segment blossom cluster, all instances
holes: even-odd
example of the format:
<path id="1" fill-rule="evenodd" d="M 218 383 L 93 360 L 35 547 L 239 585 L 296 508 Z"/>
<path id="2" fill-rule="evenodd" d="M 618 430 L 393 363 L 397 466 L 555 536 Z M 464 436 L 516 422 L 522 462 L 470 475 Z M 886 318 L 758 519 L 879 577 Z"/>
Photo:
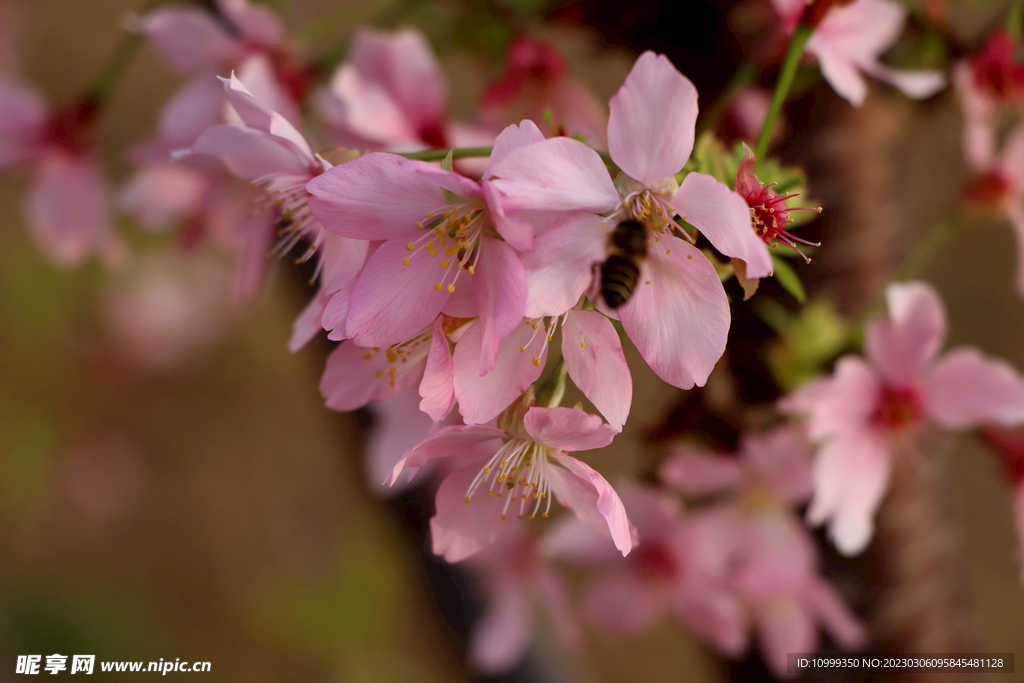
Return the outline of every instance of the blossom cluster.
<path id="1" fill-rule="evenodd" d="M 732 316 L 725 282 L 735 275 L 748 299 L 761 279 L 790 271 L 775 247 L 820 246 L 794 234 L 796 203 L 746 143 L 708 163 L 697 140 L 698 90 L 663 54 L 641 53 L 607 107 L 569 77 L 564 59 L 552 46 L 521 36 L 510 43 L 506 68 L 486 89 L 475 121 L 454 121 L 446 112 L 448 83 L 425 37 L 416 30 L 355 30 L 347 59 L 329 75 L 304 62 L 281 20 L 269 7 L 242 0 L 216 0 L 207 6 L 167 5 L 128 22 L 187 82 L 166 102 L 154 137 L 129 151 L 134 170 L 115 202 L 147 232 L 174 232 L 185 250 L 205 241 L 235 254 L 237 298 L 248 301 L 259 291 L 269 253 L 296 255 L 316 290 L 294 323 L 288 349 L 297 352 L 322 333 L 333 343 L 319 387 L 328 408 L 347 412 L 373 405 L 379 420 L 368 447 L 370 484 L 388 494 L 416 481 L 436 488 L 430 530 L 433 553 L 474 569 L 490 602 L 471 638 L 471 660 L 484 671 L 512 667 L 529 644 L 538 598 L 567 647 L 580 641 L 579 613 L 606 635 L 642 632 L 668 614 L 728 657 L 743 654 L 753 635 L 772 674 L 786 677 L 786 653 L 816 650 L 821 629 L 844 649 L 864 645 L 867 631 L 821 571 L 818 547 L 801 521 L 826 526 L 840 553 L 865 549 L 896 457 L 920 458 L 922 438 L 933 431 L 987 428 L 990 441 L 1019 460 L 1020 448 L 1005 430 L 1024 424 L 1024 379 L 1009 365 L 966 347 L 938 356 L 948 327 L 937 291 L 920 281 L 892 285 L 885 291 L 889 314 L 866 325 L 865 357 L 839 357 L 833 373 L 798 388 L 775 405 L 778 426 L 744 434 L 736 454 L 711 451 L 686 434 L 645 481 L 613 485 L 587 462 L 587 452 L 611 445 L 632 412 L 633 382 L 626 354 L 633 348 L 659 379 L 684 391 L 705 385 L 726 350 Z M 95 92 L 54 113 L 31 87 L 12 80 L 0 83 L 0 170 L 27 165 L 34 175 L 27 206 L 35 240 L 56 263 L 73 266 L 98 253 L 113 263 L 127 252 L 111 226 L 107 193 L 89 132 L 103 99 Z M 860 106 L 873 76 L 920 100 L 941 90 L 941 71 L 892 69 L 880 60 L 901 33 L 907 13 L 891 0 L 838 3 L 773 0 L 773 34 L 786 39 L 810 30 L 804 49 L 839 96 Z M 997 154 L 1001 116 L 1024 101 L 1024 71 L 1005 35 L 997 34 L 985 49 L 952 69 L 965 112 L 965 155 L 978 175 L 968 197 L 1004 209 L 1024 236 L 1024 129 L 1018 124 Z M 151 266 L 146 291 L 116 298 L 110 316 L 150 367 L 172 367 L 186 346 L 203 346 L 228 314 L 201 290 L 220 278 L 201 264 L 190 288 L 165 284 L 163 267 Z M 567 565 L 588 571 L 578 611 L 561 572 Z M 749 130 L 764 124 L 767 104 L 747 91 L 735 103 L 759 101 L 742 118 Z M 595 410 L 560 405 L 569 380 Z"/>

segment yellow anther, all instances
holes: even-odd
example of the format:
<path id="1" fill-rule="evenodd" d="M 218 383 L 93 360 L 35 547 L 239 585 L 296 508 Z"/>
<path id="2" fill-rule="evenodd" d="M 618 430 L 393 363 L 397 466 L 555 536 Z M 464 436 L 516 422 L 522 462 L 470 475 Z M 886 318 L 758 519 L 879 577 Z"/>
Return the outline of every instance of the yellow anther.
<path id="1" fill-rule="evenodd" d="M 584 348 L 585 348 L 585 342 L 581 342 L 581 347 Z"/>
<path id="2" fill-rule="evenodd" d="M 364 357 L 365 360 L 371 360 L 372 358 L 372 353 L 370 352 L 366 352 L 363 357 Z"/>
<path id="3" fill-rule="evenodd" d="M 415 250 L 415 243 L 410 241 L 407 245 L 407 250 L 411 252 Z"/>
<path id="4" fill-rule="evenodd" d="M 666 251 L 666 255 L 671 254 L 671 249 L 667 250 Z"/>
<path id="5" fill-rule="evenodd" d="M 506 520 L 506 515 L 504 514 L 503 513 L 501 518 L 503 522 L 504 521 Z"/>
<path id="6" fill-rule="evenodd" d="M 475 270 L 473 265 L 469 265 L 467 268 L 468 272 L 472 275 L 475 275 Z"/>
<path id="7" fill-rule="evenodd" d="M 448 266 L 448 261 L 446 260 L 441 260 L 439 263 L 440 267 L 443 268 L 447 268 Z"/>
<path id="8" fill-rule="evenodd" d="M 443 283 L 439 282 L 438 281 L 435 285 L 435 290 L 440 292 L 443 287 Z"/>
<path id="9" fill-rule="evenodd" d="M 517 518 L 520 519 L 524 518 L 523 517 L 523 514 L 518 514 Z"/>
<path id="10" fill-rule="evenodd" d="M 397 362 L 397 354 L 393 348 L 388 348 L 386 351 L 386 356 L 389 363 L 393 363 Z"/>
<path id="11" fill-rule="evenodd" d="M 688 254 L 687 257 L 688 260 L 692 259 L 692 255 Z"/>
<path id="12" fill-rule="evenodd" d="M 434 214 L 431 212 L 429 212 L 425 214 L 425 218 L 428 219 L 430 219 L 434 217 Z"/>
<path id="13" fill-rule="evenodd" d="M 525 347 L 520 347 L 520 353 L 526 352 L 525 351 Z"/>
<path id="14" fill-rule="evenodd" d="M 531 323 L 532 328 L 535 330 L 537 329 L 537 325 L 535 323 Z"/>
<path id="15" fill-rule="evenodd" d="M 541 514 L 542 518 L 546 518 L 548 517 L 548 513 L 545 512 Z"/>
<path id="16" fill-rule="evenodd" d="M 484 469 L 483 467 L 483 472 L 485 472 L 485 473 L 490 471 L 490 467 L 485 467 Z"/>
<path id="17" fill-rule="evenodd" d="M 529 521 L 531 521 L 535 519 L 535 517 L 534 515 L 530 515 L 528 518 Z"/>
<path id="18" fill-rule="evenodd" d="M 493 497 L 494 496 L 494 492 L 492 491 L 488 491 L 488 495 L 489 497 Z"/>
<path id="19" fill-rule="evenodd" d="M 390 367 L 388 371 L 389 377 L 392 381 L 394 379 L 396 371 L 396 367 Z"/>
<path id="20" fill-rule="evenodd" d="M 383 370 L 378 370 L 376 373 L 376 377 L 379 378 L 380 378 L 383 376 L 384 372 Z"/>
<path id="21" fill-rule="evenodd" d="M 470 498 L 471 497 L 467 496 L 465 498 L 465 503 L 468 504 L 470 503 Z"/>
<path id="22" fill-rule="evenodd" d="M 402 262 L 403 265 L 409 265 L 410 263 L 410 257 L 405 257 Z"/>
<path id="23" fill-rule="evenodd" d="M 455 287 L 454 284 L 450 284 L 447 286 L 447 290 L 449 293 L 453 293 L 455 291 Z"/>
<path id="24" fill-rule="evenodd" d="M 535 357 L 533 360 L 533 364 L 538 367 L 540 366 L 541 362 L 540 358 L 539 357 Z"/>

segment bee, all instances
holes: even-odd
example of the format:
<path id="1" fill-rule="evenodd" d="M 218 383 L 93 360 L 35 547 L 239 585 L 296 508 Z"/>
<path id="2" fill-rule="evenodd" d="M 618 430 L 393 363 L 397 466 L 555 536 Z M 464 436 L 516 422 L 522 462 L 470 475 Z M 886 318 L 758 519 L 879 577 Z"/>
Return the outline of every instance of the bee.
<path id="1" fill-rule="evenodd" d="M 621 222 L 610 232 L 608 240 L 608 259 L 600 266 L 600 292 L 608 307 L 615 309 L 624 305 L 631 297 L 638 282 L 640 269 L 647 257 L 647 228 L 638 221 L 630 219 Z"/>

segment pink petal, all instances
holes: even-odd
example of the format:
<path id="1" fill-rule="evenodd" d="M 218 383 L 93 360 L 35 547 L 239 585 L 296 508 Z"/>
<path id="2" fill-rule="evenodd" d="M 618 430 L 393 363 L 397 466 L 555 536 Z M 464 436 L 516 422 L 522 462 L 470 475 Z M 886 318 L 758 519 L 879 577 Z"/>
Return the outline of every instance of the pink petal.
<path id="1" fill-rule="evenodd" d="M 401 240 L 389 240 L 379 247 L 367 262 L 352 291 L 346 324 L 346 336 L 362 346 L 384 346 L 403 342 L 433 323 L 450 295 L 444 285 L 439 290 L 435 285 L 444 278 L 445 270 L 438 267 L 438 261 L 423 249 L 412 255 Z M 403 260 L 409 256 L 409 265 L 403 265 Z"/>
<path id="2" fill-rule="evenodd" d="M 117 243 L 110 220 L 106 186 L 100 169 L 92 158 L 55 152 L 45 155 L 35 169 L 35 176 L 27 196 L 27 209 L 33 236 L 40 247 L 56 264 L 65 267 L 76 266 L 91 255 L 107 253 Z"/>
<path id="3" fill-rule="evenodd" d="M 333 296 L 324 292 L 321 287 L 293 323 L 292 334 L 288 343 L 288 350 L 292 353 L 298 352 L 323 329 L 321 322 L 326 309 Z"/>
<path id="4" fill-rule="evenodd" d="M 575 610 L 570 598 L 568 587 L 562 577 L 556 572 L 543 566 L 538 572 L 535 581 L 541 602 L 546 609 L 558 640 L 563 647 L 574 648 L 578 646 L 582 640 L 582 634 L 575 617 Z"/>
<path id="5" fill-rule="evenodd" d="M 525 654 L 533 631 L 533 616 L 529 596 L 521 585 L 505 581 L 499 590 L 493 591 L 485 613 L 474 626 L 470 635 L 469 658 L 473 667 L 482 673 L 502 673 L 512 668 Z"/>
<path id="6" fill-rule="evenodd" d="M 48 116 L 48 107 L 41 95 L 34 90 L 6 83 L 0 83 L 0 171 L 28 160 L 39 151 L 44 125 Z"/>
<path id="7" fill-rule="evenodd" d="M 442 310 L 443 314 L 454 318 L 471 319 L 479 316 L 476 288 L 474 284 L 475 277 L 463 270 L 448 301 Z"/>
<path id="8" fill-rule="evenodd" d="M 921 69 L 917 70 L 903 70 L 893 69 L 877 62 L 866 64 L 865 71 L 878 79 L 888 83 L 899 90 L 905 95 L 914 99 L 925 99 L 932 96 L 944 88 L 948 82 L 942 71 Z"/>
<path id="9" fill-rule="evenodd" d="M 333 341 L 340 341 L 345 339 L 345 332 L 351 296 L 357 280 L 353 278 L 330 297 L 327 304 L 323 309 L 320 321 L 321 328 L 331 331 L 327 338 Z"/>
<path id="10" fill-rule="evenodd" d="M 835 7 L 825 15 L 812 39 L 827 45 L 832 49 L 840 52 L 854 61 L 863 64 L 882 54 L 894 44 L 902 31 L 908 11 L 898 3 L 891 0 L 857 0 L 845 5 Z"/>
<path id="11" fill-rule="evenodd" d="M 737 193 L 745 197 L 759 191 L 761 187 L 761 182 L 755 173 L 756 163 L 756 156 L 746 143 L 742 143 L 742 148 L 743 152 L 742 159 L 738 167 L 735 179 L 734 188 Z"/>
<path id="12" fill-rule="evenodd" d="M 807 584 L 801 596 L 806 607 L 840 647 L 847 650 L 852 650 L 862 647 L 868 640 L 868 630 L 850 610 L 832 585 L 821 579 L 816 578 Z"/>
<path id="13" fill-rule="evenodd" d="M 888 318 L 871 322 L 866 332 L 865 348 L 866 354 L 876 365 L 889 383 L 901 387 L 909 386 L 921 373 L 925 367 L 937 354 L 947 334 L 947 325 L 944 307 L 936 291 L 929 285 L 923 282 L 912 282 L 903 284 L 890 284 L 885 291 L 889 312 Z"/>
<path id="14" fill-rule="evenodd" d="M 562 453 L 552 452 L 552 457 L 565 468 L 549 467 L 547 473 L 550 488 L 562 504 L 573 511 L 579 519 L 596 530 L 609 533 L 616 547 L 624 556 L 628 555 L 633 546 L 632 534 L 624 507 L 616 492 L 602 476 L 583 462 Z"/>
<path id="15" fill-rule="evenodd" d="M 481 188 L 479 183 L 460 174 L 444 170 L 432 164 L 416 160 L 403 159 L 401 163 L 403 170 L 421 177 L 457 195 L 467 198 L 479 198 L 481 194 Z"/>
<path id="16" fill-rule="evenodd" d="M 740 465 L 734 457 L 714 453 L 698 447 L 684 445 L 674 449 L 673 453 L 663 462 L 659 469 L 659 479 L 687 495 L 696 496 L 712 495 L 736 489 L 742 481 L 743 473 Z"/>
<path id="17" fill-rule="evenodd" d="M 225 96 L 223 86 L 214 78 L 202 77 L 185 84 L 168 99 L 164 105 L 159 118 L 159 130 L 160 140 L 172 149 L 191 147 L 199 136 L 207 129 L 223 122 Z"/>
<path id="18" fill-rule="evenodd" d="M 217 156 L 234 175 L 247 180 L 255 180 L 272 175 L 292 174 L 301 176 L 309 174 L 309 166 L 291 149 L 281 144 L 275 137 L 261 131 L 230 125 L 220 125 L 209 128 L 199 136 L 192 148 L 193 153 Z"/>
<path id="19" fill-rule="evenodd" d="M 531 120 L 525 119 L 518 125 L 509 125 L 495 138 L 490 158 L 490 164 L 494 164 L 502 159 L 510 152 L 537 142 L 542 142 L 545 138 L 543 134 Z M 491 174 L 486 170 L 483 178 L 488 178 Z"/>
<path id="20" fill-rule="evenodd" d="M 790 513 L 780 512 L 748 515 L 743 534 L 742 560 L 731 577 L 731 584 L 750 602 L 757 604 L 771 601 L 774 597 L 799 591 L 815 573 L 818 559 L 814 540 L 798 519 Z"/>
<path id="21" fill-rule="evenodd" d="M 595 266 L 606 258 L 606 229 L 602 228 L 603 218 L 589 213 L 572 213 L 555 225 L 549 228 L 538 237 L 533 250 L 523 254 L 521 259 L 526 271 L 527 285 L 527 297 L 524 315 L 531 318 L 562 315 L 576 304 L 595 278 Z"/>
<path id="22" fill-rule="evenodd" d="M 319 387 L 328 407 L 340 411 L 350 411 L 366 405 L 370 400 L 383 400 L 414 384 L 420 379 L 424 361 L 401 366 L 401 372 L 396 371 L 394 379 L 390 377 L 389 370 L 395 365 L 388 361 L 386 349 L 375 351 L 370 348 L 359 347 L 350 341 L 345 341 L 329 355 Z"/>
<path id="23" fill-rule="evenodd" d="M 750 478 L 763 485 L 781 498 L 790 502 L 800 504 L 809 500 L 813 493 L 813 483 L 811 467 L 812 447 L 800 430 L 790 426 L 781 426 L 762 434 L 748 434 L 743 438 L 741 458 Z"/>
<path id="24" fill-rule="evenodd" d="M 699 173 L 689 173 L 671 203 L 685 221 L 698 228 L 719 252 L 727 256 L 742 259 L 747 265 L 747 275 L 750 279 L 767 277 L 773 270 L 772 261 L 765 243 L 754 230 L 749 206 L 744 198 L 711 176 Z"/>
<path id="25" fill-rule="evenodd" d="M 164 163 L 160 164 L 146 164 L 139 169 L 122 191 L 120 199 L 121 206 L 138 220 L 142 227 L 151 232 L 156 232 L 168 228 L 198 210 L 208 187 L 209 177 L 184 163 Z"/>
<path id="26" fill-rule="evenodd" d="M 596 579 L 587 586 L 583 600 L 584 610 L 591 621 L 604 632 L 611 635 L 626 635 L 639 633 L 653 626 L 663 611 L 663 606 L 641 577 L 632 572 L 622 572 L 613 575 Z"/>
<path id="27" fill-rule="evenodd" d="M 503 520 L 506 498 L 488 497 L 484 491 L 478 491 L 467 505 L 465 499 L 469 488 L 486 461 L 478 460 L 456 470 L 442 481 L 437 491 L 435 506 L 436 512 L 430 523 L 433 552 L 451 563 L 466 559 L 492 543 L 500 534 L 509 529 L 516 523 L 516 518 L 510 514 Z"/>
<path id="28" fill-rule="evenodd" d="M 261 5 L 254 5 L 247 0 L 217 0 L 217 4 L 220 10 L 241 32 L 248 41 L 264 47 L 271 47 L 284 40 L 286 36 L 286 29 L 278 16 L 269 7 Z"/>
<path id="29" fill-rule="evenodd" d="M 506 211 L 524 210 L 605 212 L 618 204 L 619 196 L 604 163 L 595 151 L 573 139 L 561 137 L 547 140 L 514 150 L 489 167 L 489 180 L 505 198 L 503 205 Z"/>
<path id="30" fill-rule="evenodd" d="M 491 427 L 454 425 L 441 429 L 429 435 L 411 447 L 395 465 L 383 483 L 387 485 L 393 485 L 404 470 L 411 469 L 418 470 L 433 460 L 444 458 L 456 458 L 459 463 L 470 461 L 477 462 L 482 458 L 489 457 L 498 451 L 502 444 L 502 439 L 508 436 L 502 431 Z M 458 501 L 463 502 L 466 494 L 464 490 Z M 476 469 L 477 473 L 485 463 L 480 463 Z"/>
<path id="31" fill-rule="evenodd" d="M 185 73 L 213 74 L 225 64 L 238 58 L 240 49 L 209 13 L 198 8 L 176 6 L 153 12 L 141 20 L 141 28 L 155 49 L 176 69 Z"/>
<path id="32" fill-rule="evenodd" d="M 499 344 L 497 360 L 494 369 L 484 377 L 479 376 L 480 357 L 482 346 L 480 323 L 478 321 L 471 324 L 457 343 L 453 358 L 454 366 L 454 388 L 460 411 L 466 424 L 478 424 L 487 422 L 494 418 L 535 381 L 540 377 L 546 360 L 547 352 L 543 330 L 538 331 L 527 325 L 519 325 Z"/>
<path id="33" fill-rule="evenodd" d="M 629 414 L 632 395 L 632 381 L 618 334 L 609 320 L 595 311 L 580 311 L 570 310 L 562 330 L 562 351 L 568 373 L 574 383 L 605 417 L 612 428 L 621 430 Z"/>
<path id="34" fill-rule="evenodd" d="M 399 105 L 381 84 L 372 81 L 362 74 L 352 64 L 342 64 L 332 78 L 327 92 L 319 100 L 319 108 L 323 117 L 345 135 L 375 146 L 392 148 L 405 146 L 410 147 L 419 143 L 418 132 L 406 116 Z"/>
<path id="35" fill-rule="evenodd" d="M 847 56 L 830 49 L 827 45 L 817 46 L 813 36 L 806 50 L 816 55 L 819 61 L 822 75 L 835 92 L 854 106 L 858 107 L 862 105 L 867 94 L 867 85 L 860 73 L 855 63 L 851 62 Z"/>
<path id="36" fill-rule="evenodd" d="M 529 251 L 533 249 L 535 228 L 531 223 L 522 218 L 522 212 L 516 213 L 506 213 L 503 206 L 504 198 L 489 180 L 482 180 L 481 188 L 491 222 L 497 233 L 516 249 L 520 251 Z"/>
<path id="37" fill-rule="evenodd" d="M 998 424 L 1002 426 L 1014 426 L 1024 422 L 1024 380 L 1009 363 L 983 354 L 973 347 L 959 347 L 945 354 L 926 378 L 922 392 L 925 412 L 932 420 L 949 429 L 965 429 L 987 424 Z"/>
<path id="38" fill-rule="evenodd" d="M 787 653 L 812 653 L 818 650 L 818 634 L 816 625 L 810 616 L 797 601 L 789 597 L 781 597 L 753 611 L 757 627 L 760 653 L 768 668 L 777 679 L 792 678 L 793 674 L 787 674 Z"/>
<path id="39" fill-rule="evenodd" d="M 374 421 L 367 435 L 364 456 L 364 467 L 367 486 L 372 494 L 383 497 L 397 496 L 412 486 L 409 481 L 400 481 L 389 487 L 382 483 L 389 477 L 397 462 L 402 459 L 406 452 L 430 434 L 435 426 L 435 422 L 418 408 L 420 399 L 416 392 L 408 388 L 387 399 L 375 402 L 371 407 L 374 417 Z M 417 469 L 409 468 L 410 473 L 418 473 Z"/>
<path id="40" fill-rule="evenodd" d="M 373 153 L 334 167 L 307 183 L 307 191 L 312 195 L 309 206 L 316 218 L 329 230 L 343 236 L 369 240 L 403 239 L 417 233 L 416 223 L 423 220 L 427 212 L 438 212 L 448 205 L 434 181 L 409 172 L 402 168 L 403 157 L 389 154 Z"/>
<path id="41" fill-rule="evenodd" d="M 738 657 L 748 646 L 748 619 L 745 607 L 734 595 L 714 583 L 703 581 L 675 592 L 671 597 L 670 607 L 675 618 L 706 640 L 722 653 L 730 657 Z"/>
<path id="42" fill-rule="evenodd" d="M 554 526 L 543 536 L 540 545 L 544 557 L 585 567 L 606 565 L 617 566 L 622 562 L 622 556 L 605 531 L 598 531 L 574 516 L 563 516 L 555 522 Z"/>
<path id="43" fill-rule="evenodd" d="M 678 238 L 665 235 L 651 247 L 650 257 L 641 271 L 636 291 L 627 304 L 618 310 L 625 330 L 643 357 L 659 377 L 672 385 L 685 389 L 693 388 L 694 384 L 703 385 L 715 364 L 724 352 L 730 321 L 728 301 L 720 280 L 713 266 L 699 250 Z"/>
<path id="44" fill-rule="evenodd" d="M 432 341 L 419 391 L 421 397 L 420 410 L 428 414 L 435 422 L 441 422 L 447 417 L 454 405 L 453 372 L 452 358 L 448 340 L 443 331 L 443 318 L 439 315 L 433 324 Z"/>
<path id="45" fill-rule="evenodd" d="M 419 135 L 443 121 L 447 90 L 445 78 L 423 34 L 414 29 L 406 29 L 389 34 L 368 29 L 361 29 L 355 33 L 351 61 L 362 76 L 388 93 L 398 105 L 409 124 Z"/>
<path id="46" fill-rule="evenodd" d="M 278 86 L 272 74 L 266 77 L 272 84 L 267 89 L 271 91 L 271 102 L 276 99 L 276 106 L 285 108 L 279 113 L 266 99 L 257 97 L 233 72 L 230 79 L 221 79 L 224 83 L 226 97 L 233 110 L 238 114 L 247 127 L 263 131 L 274 136 L 286 147 L 294 151 L 299 158 L 308 166 L 314 163 L 313 153 L 305 139 L 290 121 L 287 110 L 293 106 L 289 99 L 282 101 L 276 90 Z M 244 83 L 249 83 L 255 79 L 251 76 Z M 266 68 L 272 68 L 268 63 Z"/>
<path id="47" fill-rule="evenodd" d="M 545 407 L 533 406 L 527 412 L 524 419 L 525 428 L 535 442 L 565 451 L 578 451 L 605 447 L 611 443 L 618 430 L 602 422 L 600 417 L 579 410 L 563 407 Z"/>
<path id="48" fill-rule="evenodd" d="M 844 356 L 837 361 L 834 374 L 829 377 L 813 381 L 800 387 L 792 394 L 779 402 L 779 408 L 783 413 L 794 414 L 809 413 L 808 434 L 811 439 L 816 441 L 824 438 L 864 427 L 878 408 L 881 385 L 871 369 L 859 356 Z"/>
<path id="49" fill-rule="evenodd" d="M 242 303 L 251 301 L 257 294 L 267 268 L 268 256 L 275 234 L 276 215 L 272 212 L 263 212 L 242 221 L 240 232 L 244 235 L 244 239 L 241 257 L 239 258 L 236 289 L 238 298 Z"/>
<path id="50" fill-rule="evenodd" d="M 865 548 L 873 535 L 874 526 L 873 519 L 888 485 L 891 469 L 889 448 L 880 435 L 865 430 L 837 436 L 820 448 L 814 466 L 815 494 L 807 513 L 808 522 L 815 525 L 825 522 L 829 523 L 829 533 L 839 551 L 845 555 L 856 555 Z"/>
<path id="51" fill-rule="evenodd" d="M 969 168 L 977 172 L 984 172 L 992 167 L 995 156 L 995 121 L 996 105 L 990 97 L 975 86 L 973 71 L 968 60 L 958 60 L 951 69 L 952 79 L 963 113 L 962 153 Z"/>
<path id="52" fill-rule="evenodd" d="M 690 155 L 694 142 L 698 94 L 693 84 L 674 67 L 666 56 L 647 51 L 638 57 L 632 69 L 617 93 L 610 101 L 610 113 L 608 131 L 608 149 L 613 160 L 628 175 L 648 187 L 680 171 Z"/>
<path id="53" fill-rule="evenodd" d="M 482 237 L 478 243 L 479 254 L 475 278 L 479 310 L 482 346 L 480 356 L 479 374 L 483 376 L 495 368 L 500 342 L 516 327 L 521 325 L 527 293 L 526 275 L 521 261 L 513 249 L 506 243 L 490 237 Z"/>

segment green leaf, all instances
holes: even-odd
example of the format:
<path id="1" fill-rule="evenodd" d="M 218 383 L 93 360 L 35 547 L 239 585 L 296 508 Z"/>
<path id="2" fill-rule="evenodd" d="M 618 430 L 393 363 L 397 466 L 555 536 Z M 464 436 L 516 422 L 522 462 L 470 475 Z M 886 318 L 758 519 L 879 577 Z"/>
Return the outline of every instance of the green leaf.
<path id="1" fill-rule="evenodd" d="M 788 292 L 802 304 L 806 302 L 806 294 L 799 277 L 794 269 L 785 261 L 774 254 L 771 255 L 774 271 L 774 276 L 784 288 Z"/>

